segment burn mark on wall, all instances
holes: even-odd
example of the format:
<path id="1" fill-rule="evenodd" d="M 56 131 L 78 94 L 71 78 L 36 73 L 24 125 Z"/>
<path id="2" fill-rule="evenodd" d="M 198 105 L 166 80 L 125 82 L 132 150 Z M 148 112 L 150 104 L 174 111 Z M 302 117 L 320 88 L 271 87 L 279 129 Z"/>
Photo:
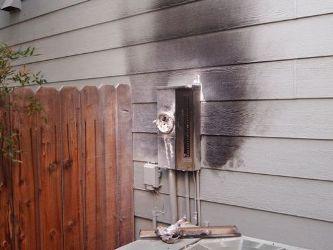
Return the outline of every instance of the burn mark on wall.
<path id="1" fill-rule="evenodd" d="M 203 136 L 201 141 L 202 147 L 202 163 L 203 167 L 221 168 L 223 167 L 234 168 L 238 168 L 242 166 L 242 162 L 239 162 L 236 156 L 237 152 L 241 146 L 243 142 L 242 138 L 231 137 L 217 136 Z"/>
<path id="2" fill-rule="evenodd" d="M 130 81 L 134 93 L 141 95 L 133 97 L 134 102 L 138 103 L 149 102 L 155 102 L 156 96 L 155 87 L 163 85 L 176 85 L 193 84 L 196 78 L 196 75 L 200 75 L 202 86 L 202 106 L 207 102 L 224 102 L 228 103 L 223 111 L 215 110 L 213 104 L 209 110 L 207 109 L 202 109 L 206 122 L 202 128 L 203 133 L 209 135 L 217 135 L 206 128 L 213 128 L 216 121 L 223 124 L 224 131 L 218 134 L 230 136 L 228 137 L 218 137 L 206 145 L 203 145 L 206 141 L 202 142 L 202 159 L 205 159 L 204 165 L 214 167 L 223 167 L 234 155 L 241 145 L 242 141 L 238 139 L 234 139 L 233 135 L 243 134 L 251 118 L 243 115 L 246 114 L 246 102 L 230 101 L 246 99 L 246 94 L 248 86 L 247 71 L 240 67 L 235 71 L 228 66 L 224 66 L 218 70 L 209 67 L 219 66 L 224 63 L 233 64 L 239 63 L 239 58 L 246 58 L 251 48 L 251 41 L 247 41 L 246 46 L 228 41 L 223 41 L 231 43 L 222 47 L 226 49 L 221 49 L 221 41 L 215 38 L 215 32 L 209 35 L 205 35 L 206 39 L 212 39 L 211 46 L 205 46 L 205 43 L 198 42 L 199 36 L 190 36 L 186 39 L 182 38 L 175 38 L 172 43 L 169 41 L 152 42 L 139 46 L 131 46 L 126 50 L 124 55 L 127 68 L 126 72 L 130 74 Z M 155 41 L 161 40 L 168 26 L 173 24 L 159 20 L 159 15 L 154 15 L 151 21 L 154 23 L 154 36 L 150 40 Z M 140 53 L 140 49 L 144 49 L 147 45 L 150 48 L 149 53 L 145 54 Z M 123 36 L 125 40 L 130 39 L 130 34 L 124 29 Z M 148 60 L 152 68 L 143 67 Z M 210 119 L 213 122 L 207 127 Z M 181 21 L 176 25 L 182 25 Z M 173 49 L 176 53 L 170 53 Z M 225 146 L 226 143 L 233 146 Z M 146 73 L 149 73 L 145 79 Z"/>
<path id="3" fill-rule="evenodd" d="M 201 73 L 202 91 L 203 98 L 202 109 L 202 119 L 201 130 L 202 134 L 207 135 L 202 137 L 201 145 L 202 151 L 202 165 L 208 167 L 221 168 L 227 165 L 230 167 L 236 167 L 233 160 L 237 151 L 241 146 L 243 140 L 234 136 L 246 133 L 245 132 L 252 117 L 247 117 L 247 111 L 246 101 L 236 101 L 246 98 L 247 92 L 246 78 L 239 81 L 239 72 L 230 71 L 226 68 L 217 70 L 208 70 Z M 241 74 L 244 78 L 245 74 Z"/>

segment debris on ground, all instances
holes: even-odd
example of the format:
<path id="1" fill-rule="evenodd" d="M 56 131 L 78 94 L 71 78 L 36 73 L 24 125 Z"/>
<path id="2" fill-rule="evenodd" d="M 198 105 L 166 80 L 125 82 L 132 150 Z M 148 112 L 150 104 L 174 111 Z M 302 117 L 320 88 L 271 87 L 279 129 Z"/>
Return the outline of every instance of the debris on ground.
<path id="1" fill-rule="evenodd" d="M 235 237 L 240 237 L 241 235 L 236 226 L 230 225 L 232 226 L 211 226 L 203 227 L 195 226 L 188 222 L 185 217 L 179 220 L 175 223 L 169 226 L 164 227 L 160 226 L 155 230 L 140 230 L 140 238 L 160 238 L 164 242 L 170 244 L 175 243 L 178 239 L 183 238 L 215 238 L 220 237 L 218 238 Z"/>

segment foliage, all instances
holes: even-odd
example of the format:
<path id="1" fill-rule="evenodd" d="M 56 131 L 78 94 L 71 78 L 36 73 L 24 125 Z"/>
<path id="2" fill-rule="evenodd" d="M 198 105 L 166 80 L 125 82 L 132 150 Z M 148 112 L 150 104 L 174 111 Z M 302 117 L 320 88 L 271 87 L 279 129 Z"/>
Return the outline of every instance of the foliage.
<path id="1" fill-rule="evenodd" d="M 46 81 L 40 73 L 41 72 L 35 73 L 31 72 L 25 65 L 21 66 L 17 66 L 19 62 L 18 60 L 36 55 L 35 49 L 30 47 L 23 49 L 13 49 L 5 44 L 0 42 L 0 157 L 9 159 L 12 161 L 17 161 L 18 149 L 15 138 L 18 136 L 6 124 L 3 114 L 14 108 L 14 104 L 9 102 L 10 95 L 14 90 L 15 88 L 36 85 L 40 85 L 46 83 Z M 34 96 L 30 96 L 27 107 L 20 107 L 18 111 L 21 112 L 26 112 L 30 115 L 42 111 L 42 107 L 38 101 Z"/>

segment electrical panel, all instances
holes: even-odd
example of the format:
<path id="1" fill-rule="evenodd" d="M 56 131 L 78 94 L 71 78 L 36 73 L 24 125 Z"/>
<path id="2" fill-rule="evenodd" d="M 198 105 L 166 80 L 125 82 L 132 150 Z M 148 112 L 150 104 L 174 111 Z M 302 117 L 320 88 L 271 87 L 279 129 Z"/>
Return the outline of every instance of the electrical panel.
<path id="1" fill-rule="evenodd" d="M 158 159 L 159 167 L 164 168 L 186 171 L 194 171 L 199 169 L 200 165 L 200 90 L 200 86 L 196 85 L 191 86 L 161 87 L 157 89 L 157 118 L 155 122 L 158 129 Z"/>

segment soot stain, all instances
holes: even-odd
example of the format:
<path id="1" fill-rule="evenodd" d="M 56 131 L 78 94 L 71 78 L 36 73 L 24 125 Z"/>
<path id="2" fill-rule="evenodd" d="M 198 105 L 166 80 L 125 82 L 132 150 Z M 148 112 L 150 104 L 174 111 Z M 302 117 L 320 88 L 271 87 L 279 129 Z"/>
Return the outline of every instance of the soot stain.
<path id="1" fill-rule="evenodd" d="M 240 167 L 243 163 L 235 156 L 243 143 L 243 138 L 238 135 L 244 135 L 251 119 L 247 114 L 247 102 L 241 99 L 246 99 L 246 79 L 244 79 L 244 72 L 239 71 L 235 72 L 226 67 L 225 69 L 213 70 L 208 70 L 202 73 L 201 77 L 203 92 L 204 105 L 210 107 L 201 109 L 206 122 L 202 125 L 207 127 L 202 129 L 209 132 L 202 137 L 202 162 L 204 166 L 215 168 L 221 168 L 225 167 L 234 168 Z M 238 74 L 243 75 L 242 83 L 238 84 L 239 80 Z M 215 130 L 210 134 L 209 130 Z M 216 131 L 218 135 L 214 135 Z M 218 132 L 218 129 L 223 130 Z"/>
<path id="2" fill-rule="evenodd" d="M 158 74 L 158 83 L 147 77 L 147 81 L 152 81 L 152 84 L 145 84 L 145 88 L 150 88 L 146 91 L 155 95 L 156 91 L 151 89 L 158 85 L 173 85 L 172 74 L 167 73 L 168 68 L 173 69 L 182 70 L 189 68 L 202 67 L 195 70 L 200 76 L 202 87 L 203 101 L 212 102 L 228 102 L 226 109 L 230 108 L 230 112 L 237 111 L 231 114 L 226 110 L 222 112 L 218 110 L 212 111 L 211 116 L 223 123 L 223 128 L 228 128 L 229 134 L 216 136 L 210 135 L 209 134 L 202 137 L 201 148 L 202 163 L 208 167 L 222 168 L 235 157 L 243 142 L 241 138 L 236 136 L 244 134 L 251 118 L 246 116 L 246 112 L 247 106 L 245 101 L 236 101 L 244 99 L 246 96 L 247 73 L 240 68 L 237 73 L 227 67 L 219 67 L 220 71 L 215 69 L 218 64 L 228 62 L 225 60 L 212 60 L 215 58 L 240 58 L 246 58 L 248 51 L 241 47 L 237 49 L 237 43 L 222 46 L 229 46 L 230 50 L 219 49 L 220 43 L 218 40 L 213 46 L 204 46 L 194 43 L 186 44 L 188 41 L 181 39 L 174 43 L 174 48 L 178 53 L 173 57 L 166 54 L 165 46 L 165 42 L 149 43 L 150 49 L 148 54 L 139 53 L 140 46 L 135 46 L 127 48 L 123 54 L 126 64 L 126 74 L 129 75 L 129 80 L 132 87 L 138 88 L 142 88 L 142 84 L 139 84 L 137 78 L 144 73 L 151 73 L 160 71 Z M 152 41 L 158 41 L 165 36 L 165 31 L 170 24 L 159 19 L 158 15 L 150 22 L 154 22 L 154 34 L 151 38 Z M 128 29 L 122 29 L 124 41 L 131 41 L 132 37 L 128 32 L 133 27 L 128 27 Z M 152 67 L 148 69 L 145 65 L 146 61 Z M 210 70 L 203 69 L 203 67 L 215 67 Z M 232 55 L 227 53 L 236 53 L 237 57 Z M 231 61 L 232 65 L 238 62 Z M 184 64 L 188 60 L 188 65 Z M 241 84 L 239 76 L 241 74 Z M 185 74 L 194 74 L 193 73 L 183 73 Z"/>

